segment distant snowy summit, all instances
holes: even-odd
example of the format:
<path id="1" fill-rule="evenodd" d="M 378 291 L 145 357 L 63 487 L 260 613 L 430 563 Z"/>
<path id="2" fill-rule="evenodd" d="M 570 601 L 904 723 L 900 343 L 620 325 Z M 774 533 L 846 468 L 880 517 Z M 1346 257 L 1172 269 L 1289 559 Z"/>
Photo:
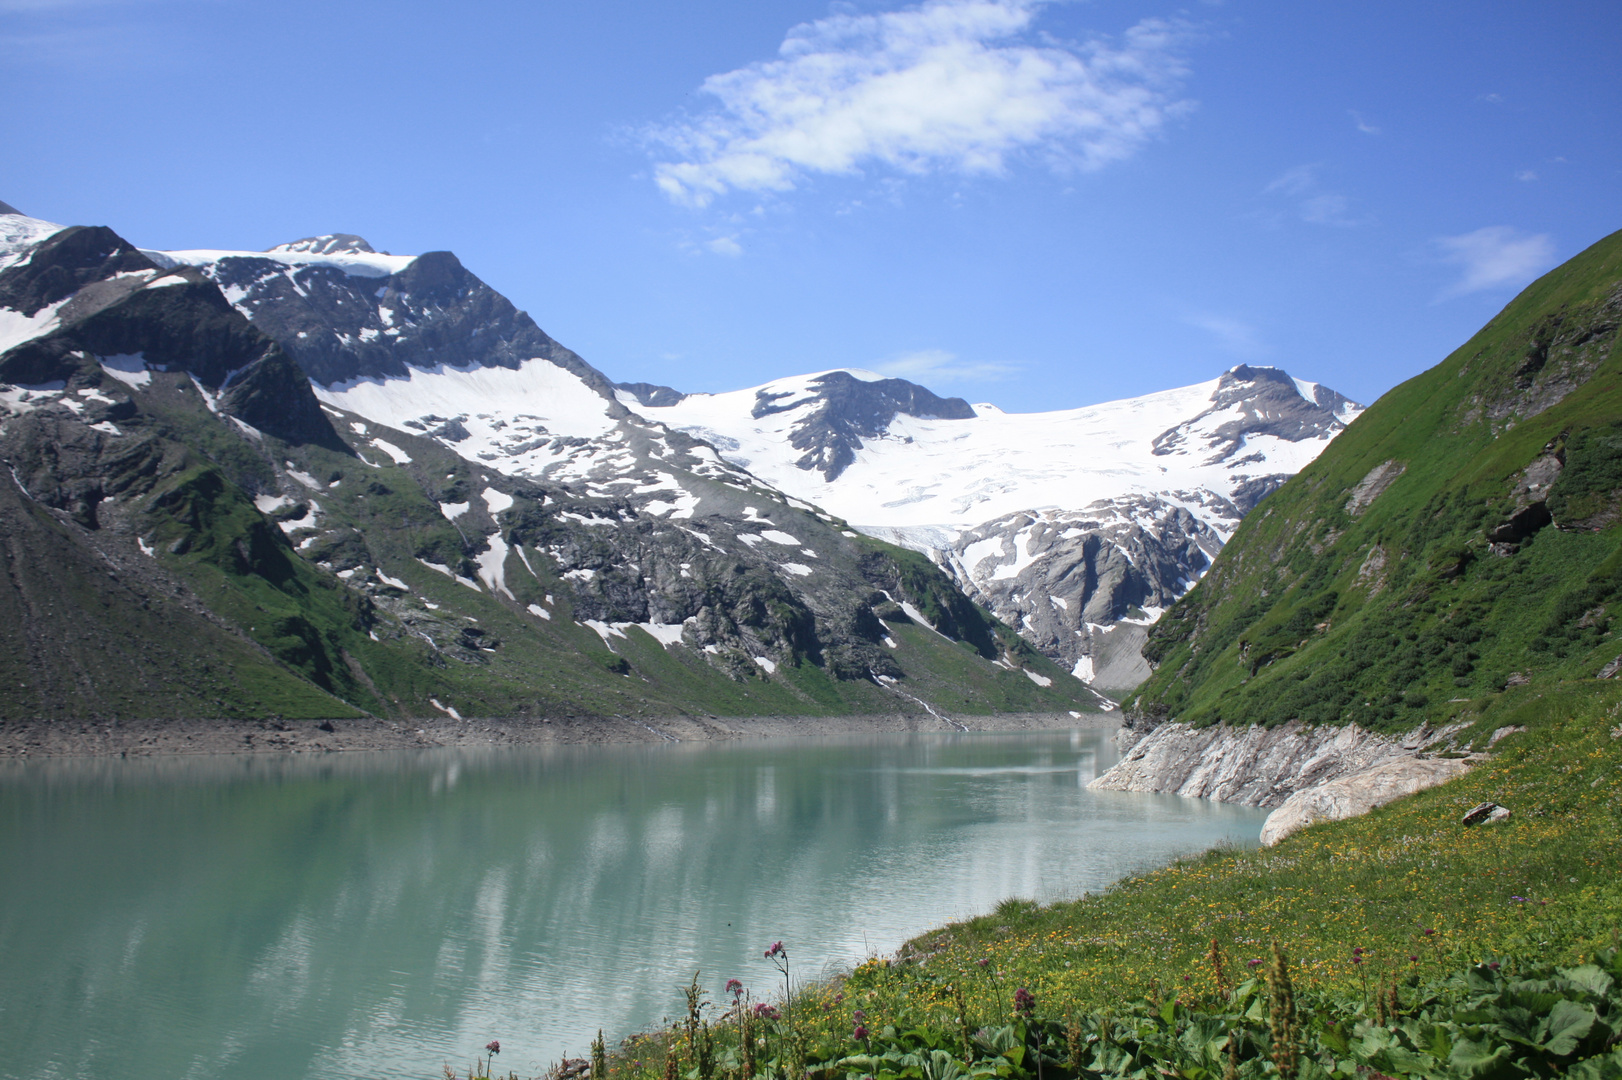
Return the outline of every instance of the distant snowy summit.
<path id="1" fill-rule="evenodd" d="M 718 445 L 728 460 L 863 527 L 961 529 L 1010 512 L 1082 507 L 1100 499 L 1181 491 L 1220 495 L 1242 511 L 1308 463 L 1362 408 L 1330 389 L 1293 378 L 1279 369 L 1241 365 L 1204 384 L 1080 408 L 1042 413 L 1007 413 L 993 405 L 939 397 L 921 386 L 851 368 L 783 379 L 730 393 L 681 395 L 656 406 L 622 390 L 619 398 L 646 415 Z"/>
<path id="2" fill-rule="evenodd" d="M 726 459 L 782 490 L 848 520 L 859 530 L 930 554 L 972 595 L 1042 650 L 1100 689 L 1124 691 L 1149 674 L 1138 652 L 1146 626 L 1197 581 L 1247 511 L 1312 460 L 1363 408 L 1321 384 L 1299 380 L 1276 368 L 1240 365 L 1205 383 L 1130 399 L 1046 413 L 1007 413 L 993 405 L 937 396 L 921 386 L 852 368 L 782 379 L 733 393 L 683 395 L 667 387 L 620 387 L 620 399 L 644 415 L 715 445 Z"/>

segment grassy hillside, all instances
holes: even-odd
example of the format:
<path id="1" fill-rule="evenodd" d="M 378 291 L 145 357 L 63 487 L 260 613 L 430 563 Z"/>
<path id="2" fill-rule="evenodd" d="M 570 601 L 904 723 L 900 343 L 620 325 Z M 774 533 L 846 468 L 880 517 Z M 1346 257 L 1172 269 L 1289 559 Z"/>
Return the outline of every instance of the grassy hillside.
<path id="1" fill-rule="evenodd" d="M 1612 235 L 1537 281 L 1444 362 L 1382 396 L 1316 460 L 1250 514 L 1202 582 L 1157 624 L 1144 651 L 1157 669 L 1136 696 L 1139 708 L 1195 723 L 1355 722 L 1393 731 L 1488 710 L 1507 683 L 1547 687 L 1569 679 L 1590 679 L 1622 652 L 1613 613 L 1622 575 L 1622 359 L 1617 352 L 1617 328 L 1622 319 L 1622 234 Z"/>

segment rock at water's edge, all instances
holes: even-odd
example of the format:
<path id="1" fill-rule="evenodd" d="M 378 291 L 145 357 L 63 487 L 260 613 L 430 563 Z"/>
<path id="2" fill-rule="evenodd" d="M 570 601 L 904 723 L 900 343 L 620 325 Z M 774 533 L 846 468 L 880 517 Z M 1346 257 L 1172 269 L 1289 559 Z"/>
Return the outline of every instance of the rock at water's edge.
<path id="1" fill-rule="evenodd" d="M 1462 759 L 1429 759 L 1407 758 L 1392 761 L 1295 793 L 1269 815 L 1262 828 L 1260 841 L 1263 846 L 1271 846 L 1297 830 L 1319 822 L 1338 820 L 1359 816 L 1404 796 L 1444 783 L 1468 771 L 1473 762 Z"/>
<path id="2" fill-rule="evenodd" d="M 1160 724 L 1137 742 L 1114 767 L 1088 785 L 1093 789 L 1177 794 L 1265 808 L 1277 808 L 1296 793 L 1398 759 L 1409 759 L 1432 735 L 1426 728 L 1402 740 L 1369 732 L 1355 725 L 1312 728 L 1295 721 L 1275 728 L 1218 725 L 1201 729 L 1175 722 Z"/>

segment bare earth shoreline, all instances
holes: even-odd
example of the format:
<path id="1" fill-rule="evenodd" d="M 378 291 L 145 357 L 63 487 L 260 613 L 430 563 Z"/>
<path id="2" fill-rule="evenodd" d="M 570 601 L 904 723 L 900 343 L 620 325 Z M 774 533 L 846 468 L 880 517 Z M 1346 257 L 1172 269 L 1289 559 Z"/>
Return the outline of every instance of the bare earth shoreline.
<path id="1" fill-rule="evenodd" d="M 1116 713 L 1020 713 L 958 716 L 948 723 L 928 714 L 893 714 L 848 716 L 750 717 L 681 716 L 645 721 L 617 717 L 519 720 L 439 717 L 402 721 L 373 719 L 320 721 L 147 719 L 143 720 L 0 720 L 0 758 L 76 756 L 145 756 L 187 754 L 307 753 L 504 745 L 678 742 L 874 732 L 1013 731 L 1115 728 L 1119 721 Z"/>

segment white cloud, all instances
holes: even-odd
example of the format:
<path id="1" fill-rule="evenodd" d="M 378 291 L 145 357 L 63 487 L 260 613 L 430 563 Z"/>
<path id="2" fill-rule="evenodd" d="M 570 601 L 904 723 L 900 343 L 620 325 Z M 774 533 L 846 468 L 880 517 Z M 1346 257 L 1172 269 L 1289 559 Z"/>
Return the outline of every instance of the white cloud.
<path id="1" fill-rule="evenodd" d="M 1290 215 L 1310 224 L 1345 226 L 1361 224 L 1351 213 L 1351 203 L 1345 195 L 1323 189 L 1318 176 L 1321 166 L 1317 164 L 1306 164 L 1291 168 L 1265 186 L 1263 193 L 1287 201 L 1290 205 Z"/>
<path id="2" fill-rule="evenodd" d="M 1357 130 L 1365 134 L 1374 135 L 1378 135 L 1382 133 L 1380 128 L 1366 121 L 1358 111 L 1354 110 L 1349 110 L 1349 114 L 1352 118 Z"/>
<path id="3" fill-rule="evenodd" d="M 1190 35 L 1184 24 L 1148 18 L 1125 32 L 1118 44 L 1099 40 L 1075 45 L 1032 36 L 1031 27 L 1045 0 L 929 0 L 917 6 L 878 14 L 840 14 L 792 28 L 774 59 L 708 78 L 701 88 L 716 104 L 706 113 L 647 132 L 648 140 L 673 158 L 655 165 L 655 181 L 670 199 L 699 207 L 730 191 L 785 191 L 807 174 L 850 174 L 870 165 L 916 173 L 944 170 L 968 174 L 997 174 L 1015 154 L 1037 154 L 1060 166 L 1096 168 L 1127 157 L 1188 106 L 1173 95 L 1185 71 L 1177 51 Z"/>
<path id="4" fill-rule="evenodd" d="M 738 241 L 733 236 L 721 236 L 709 241 L 705 246 L 713 253 L 731 257 L 737 257 L 742 255 L 744 250 Z"/>
<path id="5" fill-rule="evenodd" d="M 1463 276 L 1436 298 L 1440 301 L 1484 290 L 1522 286 L 1555 263 L 1555 246 L 1549 234 L 1528 234 L 1507 226 L 1491 226 L 1457 236 L 1436 238 L 1435 244 L 1443 262 L 1463 267 Z"/>
<path id="6" fill-rule="evenodd" d="M 916 380 L 930 379 L 940 382 L 975 381 L 990 381 L 1002 378 L 1018 370 L 1011 365 L 983 362 L 979 363 L 965 362 L 952 353 L 937 348 L 911 352 L 894 357 L 874 366 L 875 371 L 886 376 Z"/>
<path id="7" fill-rule="evenodd" d="M 1515 173 L 1515 179 L 1524 182 L 1530 182 L 1535 181 L 1539 178 L 1537 173 L 1532 170 L 1529 169 L 1525 170 L 1521 170 Z"/>
<path id="8" fill-rule="evenodd" d="M 1189 325 L 1205 331 L 1212 336 L 1223 350 L 1235 356 L 1248 358 L 1260 356 L 1266 351 L 1252 326 L 1240 320 L 1224 316 L 1195 314 L 1184 317 L 1184 321 Z"/>

